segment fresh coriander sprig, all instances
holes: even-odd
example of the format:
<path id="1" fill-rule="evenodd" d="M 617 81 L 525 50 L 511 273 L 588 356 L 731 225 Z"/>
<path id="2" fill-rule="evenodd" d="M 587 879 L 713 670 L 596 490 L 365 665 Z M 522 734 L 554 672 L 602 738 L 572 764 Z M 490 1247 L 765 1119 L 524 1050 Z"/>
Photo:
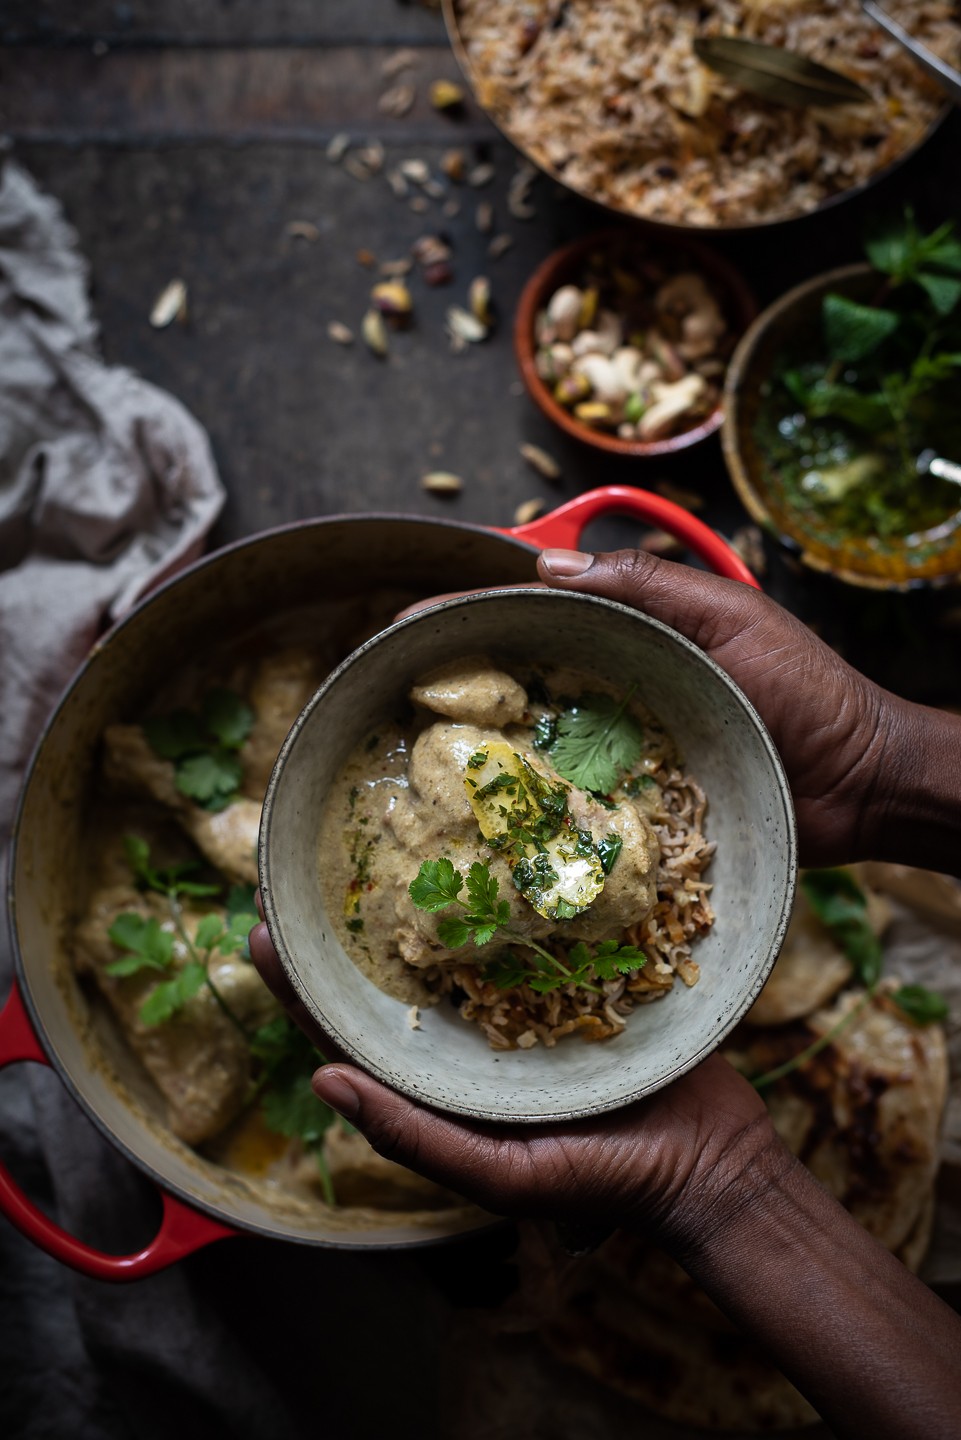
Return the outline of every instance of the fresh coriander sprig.
<path id="1" fill-rule="evenodd" d="M 636 686 L 632 686 L 621 702 L 606 694 L 585 694 L 558 715 L 551 737 L 545 729 L 543 738 L 549 742 L 544 746 L 557 773 L 582 789 L 607 796 L 639 758 L 643 747 L 643 731 L 627 707 Z"/>
<path id="2" fill-rule="evenodd" d="M 184 925 L 180 897 L 196 898 L 219 894 L 221 887 L 184 878 L 198 868 L 193 861 L 159 867 L 152 863 L 149 844 L 141 837 L 129 835 L 124 838 L 125 853 L 138 886 L 165 894 L 169 905 L 172 928 L 164 928 L 155 916 L 145 917 L 135 910 L 120 913 L 110 926 L 107 934 L 123 955 L 105 967 L 108 974 L 122 979 L 148 968 L 168 974 L 174 967 L 176 937 L 180 939 L 189 957 L 183 966 L 155 986 L 140 1008 L 142 1023 L 152 1026 L 167 1020 L 180 1011 L 206 984 L 218 1006 L 245 1038 L 250 1037 L 208 972 L 215 951 L 223 955 L 238 953 L 248 960 L 247 936 L 257 920 L 251 886 L 232 886 L 227 895 L 225 915 L 211 914 L 201 917 L 192 936 Z"/>
<path id="3" fill-rule="evenodd" d="M 283 1136 L 300 1140 L 317 1165 L 325 1200 L 330 1205 L 336 1204 L 336 1196 L 323 1149 L 327 1133 L 336 1122 L 349 1133 L 353 1128 L 315 1095 L 311 1082 L 312 1073 L 326 1061 L 302 1031 L 287 1016 L 279 1015 L 257 1028 L 251 1039 L 251 1051 L 262 1066 L 250 1100 L 259 1100 L 262 1117 L 268 1129 Z"/>
<path id="4" fill-rule="evenodd" d="M 508 950 L 483 969 L 483 977 L 504 990 L 526 983 L 539 994 L 572 984 L 597 992 L 596 982 L 637 971 L 645 962 L 647 956 L 634 946 L 603 940 L 592 953 L 584 942 L 577 942 L 568 953 L 568 964 L 535 941 L 511 928 L 509 903 L 498 898 L 500 884 L 484 862 L 473 862 L 465 878 L 447 857 L 423 863 L 408 890 L 415 907 L 433 914 L 455 906 L 464 912 L 462 917 L 444 919 L 438 923 L 438 937 L 448 949 L 459 949 L 471 940 L 478 946 L 488 945 L 496 936 L 531 951 L 537 959 L 526 962 Z M 467 900 L 460 898 L 466 888 Z"/>
<path id="5" fill-rule="evenodd" d="M 254 718 L 253 712 L 240 696 L 226 689 L 214 688 L 204 696 L 199 711 L 180 710 L 144 721 L 143 730 L 151 747 L 158 756 L 174 763 L 176 785 L 179 791 L 205 809 L 216 812 L 225 808 L 236 799 L 242 779 L 242 768 L 237 754 L 250 732 Z"/>
<path id="6" fill-rule="evenodd" d="M 883 966 L 883 953 L 880 940 L 869 923 L 867 896 L 852 874 L 841 867 L 807 871 L 801 878 L 801 887 L 812 910 L 834 937 L 851 963 L 855 979 L 866 988 L 864 995 L 838 1022 L 790 1060 L 751 1081 L 756 1089 L 764 1089 L 802 1066 L 828 1045 L 852 1023 L 877 993 Z M 888 998 L 909 1018 L 918 1024 L 934 1023 L 947 1017 L 950 1009 L 943 997 L 921 985 L 907 985 L 889 993 Z"/>

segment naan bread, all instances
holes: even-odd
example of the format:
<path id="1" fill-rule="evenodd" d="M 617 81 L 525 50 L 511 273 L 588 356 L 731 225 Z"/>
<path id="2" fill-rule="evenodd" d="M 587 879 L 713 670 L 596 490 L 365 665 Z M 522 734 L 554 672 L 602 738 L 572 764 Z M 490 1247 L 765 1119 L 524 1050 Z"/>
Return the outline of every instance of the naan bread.
<path id="1" fill-rule="evenodd" d="M 747 1016 L 747 1023 L 754 1026 L 780 1025 L 802 1017 L 823 1006 L 852 978 L 852 966 L 839 944 L 811 909 L 803 890 L 799 887 L 782 950 L 768 980 Z M 881 936 L 891 920 L 891 908 L 885 897 L 866 889 L 868 922 L 877 935 Z"/>
<path id="2" fill-rule="evenodd" d="M 769 1029 L 742 1027 L 727 1055 L 743 1071 L 754 1076 L 783 1063 L 848 1016 L 852 1017 L 836 1039 L 800 1069 L 771 1087 L 765 1095 L 776 1127 L 790 1148 L 865 1227 L 914 1270 L 921 1264 L 930 1234 L 940 1125 L 947 1089 L 947 1052 L 941 1027 L 913 1025 L 884 995 L 869 998 L 855 989 L 803 1020 Z M 560 1301 L 542 1326 L 546 1341 L 561 1357 L 676 1424 L 743 1432 L 781 1431 L 815 1423 L 816 1412 L 750 1341 L 740 1335 L 680 1267 L 664 1254 L 620 1233 L 585 1261 L 566 1270 Z"/>

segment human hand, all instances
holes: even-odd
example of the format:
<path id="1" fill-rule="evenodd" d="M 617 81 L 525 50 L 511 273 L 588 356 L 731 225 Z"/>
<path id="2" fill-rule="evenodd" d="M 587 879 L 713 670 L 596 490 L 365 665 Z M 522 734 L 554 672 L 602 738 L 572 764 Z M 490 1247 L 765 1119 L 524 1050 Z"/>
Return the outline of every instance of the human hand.
<path id="1" fill-rule="evenodd" d="M 894 789 L 911 707 L 851 668 L 800 621 L 757 590 L 636 550 L 594 555 L 547 550 L 537 560 L 540 577 L 552 588 L 585 592 L 630 605 L 671 626 L 696 643 L 731 676 L 759 711 L 782 757 L 795 801 L 802 864 L 827 865 L 852 861 L 872 853 Z"/>
<path id="2" fill-rule="evenodd" d="M 498 1126 L 477 1124 L 428 1109 L 400 1095 L 353 1066 L 337 1061 L 315 1072 L 314 1092 L 360 1130 L 378 1153 L 462 1194 L 496 1215 L 549 1217 L 572 1225 L 635 1226 L 665 1244 L 687 1245 L 724 1222 L 731 1207 L 754 1203 L 768 1174 L 789 1163 L 757 1092 L 724 1060 L 716 1055 L 667 1088 L 628 1107 L 578 1123 L 537 1126 Z M 331 1052 L 287 982 L 263 923 L 250 932 L 250 953 L 266 985 L 326 1054 Z"/>

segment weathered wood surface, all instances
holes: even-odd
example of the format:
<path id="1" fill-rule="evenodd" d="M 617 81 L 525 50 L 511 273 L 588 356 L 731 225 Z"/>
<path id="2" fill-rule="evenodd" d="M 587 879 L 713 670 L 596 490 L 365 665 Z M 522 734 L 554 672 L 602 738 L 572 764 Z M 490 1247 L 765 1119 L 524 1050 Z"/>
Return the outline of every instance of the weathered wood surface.
<path id="1" fill-rule="evenodd" d="M 509 322 L 524 280 L 555 244 L 608 222 L 607 214 L 540 178 L 534 189 L 536 217 L 524 223 L 509 216 L 505 197 L 517 156 L 473 104 L 457 119 L 438 115 L 426 100 L 431 78 L 458 75 L 438 13 L 394 0 L 295 0 L 267 6 L 248 0 L 57 4 L 9 0 L 0 17 L 0 126 L 13 140 L 13 152 L 63 202 L 89 257 L 105 352 L 180 396 L 208 428 L 230 496 L 215 541 L 315 513 L 380 510 L 443 514 L 494 525 L 510 524 L 519 503 L 538 498 L 547 506 L 597 484 L 678 485 L 702 496 L 704 518 L 730 536 L 747 520 L 730 487 L 716 440 L 668 463 L 603 458 L 554 431 L 519 390 Z M 918 155 L 875 188 L 809 220 L 713 242 L 745 270 L 762 304 L 802 278 L 856 257 L 867 217 L 912 201 L 924 223 L 941 221 L 961 139 L 961 115 L 955 114 Z M 916 595 L 889 602 L 792 575 L 773 553 L 767 587 L 801 613 L 818 620 L 851 657 L 900 689 L 935 699 L 953 694 L 954 633 L 937 628 L 946 599 Z M 454 280 L 432 290 L 415 274 L 416 323 L 392 339 L 390 358 L 378 362 L 359 342 L 345 349 L 328 339 L 327 323 L 336 318 L 357 331 L 374 276 L 355 257 L 362 248 L 381 260 L 402 256 L 418 236 L 442 231 L 453 245 Z M 403 158 L 423 158 L 435 173 L 443 150 L 455 145 L 494 161 L 495 178 L 483 192 L 459 185 L 418 213 L 392 195 L 383 174 L 361 182 L 324 157 L 326 143 L 340 132 L 385 145 L 385 171 Z M 490 276 L 501 321 L 489 342 L 452 357 L 444 335 L 444 311 L 480 272 Z M 384 60 L 402 44 L 416 49 L 416 103 L 400 120 L 380 112 Z M 155 332 L 146 319 L 156 294 L 176 275 L 189 289 L 188 323 Z M 511 233 L 513 248 L 493 262 L 474 220 L 481 199 L 494 204 L 496 230 Z M 562 463 L 562 480 L 553 486 L 523 463 L 518 446 L 526 440 L 542 445 Z M 465 490 L 452 502 L 424 494 L 420 476 L 434 468 L 461 474 Z M 606 521 L 588 538 L 595 544 L 635 543 L 638 526 Z M 317 228 L 313 241 L 290 235 L 296 220 Z M 940 662 L 919 666 L 920 649 Z"/>

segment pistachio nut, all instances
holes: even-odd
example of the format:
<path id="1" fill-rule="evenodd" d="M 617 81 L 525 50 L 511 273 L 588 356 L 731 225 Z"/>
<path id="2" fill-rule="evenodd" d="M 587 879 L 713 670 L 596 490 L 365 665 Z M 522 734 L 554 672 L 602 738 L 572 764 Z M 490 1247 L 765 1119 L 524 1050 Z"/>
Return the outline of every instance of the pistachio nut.
<path id="1" fill-rule="evenodd" d="M 471 281 L 468 294 L 468 302 L 470 311 L 485 327 L 489 328 L 492 322 L 493 316 L 491 306 L 491 289 L 490 282 L 486 277 L 478 276 Z"/>
<path id="2" fill-rule="evenodd" d="M 593 401 L 587 401 L 574 406 L 574 414 L 576 418 L 589 425 L 604 428 L 608 427 L 616 421 L 611 407 L 603 402 Z"/>
<path id="3" fill-rule="evenodd" d="M 463 481 L 459 476 L 450 472 L 436 471 L 423 475 L 420 483 L 422 489 L 430 493 L 441 495 L 454 495 L 461 492 L 463 488 Z"/>
<path id="4" fill-rule="evenodd" d="M 447 111 L 455 109 L 463 104 L 465 97 L 465 92 L 462 86 L 452 81 L 445 79 L 440 79 L 433 82 L 430 87 L 430 103 L 436 110 Z"/>
<path id="5" fill-rule="evenodd" d="M 383 317 L 379 310 L 371 309 L 364 314 L 361 326 L 361 332 L 363 340 L 372 353 L 381 358 L 385 357 L 388 352 L 388 340 L 386 328 Z"/>
<path id="6" fill-rule="evenodd" d="M 392 279 L 381 282 L 374 286 L 371 292 L 371 301 L 376 310 L 391 319 L 398 320 L 408 319 L 413 309 L 413 299 L 407 286 L 401 279 Z"/>
<path id="7" fill-rule="evenodd" d="M 585 376 L 576 372 L 571 372 L 563 377 L 556 385 L 553 393 L 555 398 L 561 405 L 570 408 L 587 399 L 591 392 L 590 383 Z"/>
<path id="8" fill-rule="evenodd" d="M 599 300 L 599 292 L 596 286 L 590 286 L 583 292 L 579 324 L 579 330 L 589 330 L 593 323 L 598 310 Z"/>
<path id="9" fill-rule="evenodd" d="M 552 296 L 547 307 L 547 318 L 554 327 L 556 338 L 570 342 L 577 332 L 583 301 L 582 291 L 575 285 L 566 285 L 559 288 Z"/>
<path id="10" fill-rule="evenodd" d="M 599 354 L 590 354 L 582 356 L 576 360 L 576 372 L 584 376 L 590 384 L 593 398 L 614 408 L 620 407 L 626 399 L 630 389 L 619 368 L 606 356 Z"/>

